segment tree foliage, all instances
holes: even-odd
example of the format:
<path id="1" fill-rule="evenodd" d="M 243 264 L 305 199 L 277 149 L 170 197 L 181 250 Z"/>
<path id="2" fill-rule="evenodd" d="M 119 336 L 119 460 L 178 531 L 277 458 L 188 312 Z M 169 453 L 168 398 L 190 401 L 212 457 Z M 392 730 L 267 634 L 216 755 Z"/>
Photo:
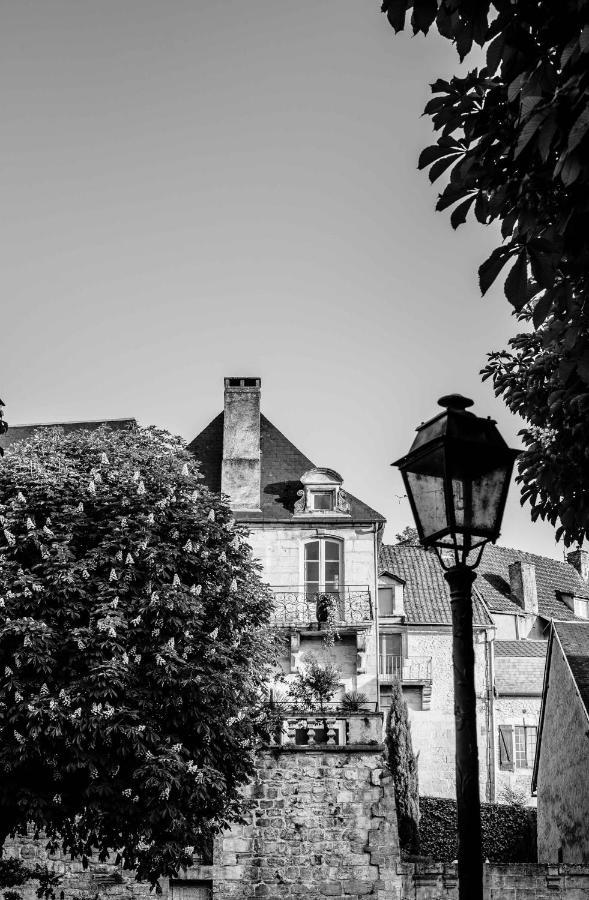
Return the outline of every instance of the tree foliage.
<path id="1" fill-rule="evenodd" d="M 440 0 L 385 0 L 382 8 L 396 32 L 404 28 L 408 10 L 413 31 L 426 33 L 434 24 L 441 35 L 453 41 L 462 61 L 475 44 L 486 49 L 485 65 L 461 77 L 435 81 L 426 111 L 440 137 L 420 154 L 419 168 L 427 168 L 432 182 L 444 174 L 450 176 L 437 202 L 437 210 L 451 209 L 451 224 L 456 229 L 471 214 L 482 224 L 499 223 L 503 241 L 478 269 L 482 294 L 507 267 L 504 292 L 524 330 L 509 342 L 509 350 L 491 353 L 482 374 L 493 381 L 495 393 L 527 422 L 522 434 L 525 449 L 518 463 L 523 502 L 530 501 L 533 515 L 559 525 L 557 534 L 567 545 L 589 537 L 589 309 L 587 303 L 589 280 L 589 2 L 583 0 L 532 2 L 525 0 Z"/>
<path id="2" fill-rule="evenodd" d="M 59 433 L 47 428 L 7 452 L 0 471 L 0 840 L 8 833 L 23 833 L 29 823 L 46 834 L 50 844 L 85 860 L 94 851 L 103 859 L 112 852 L 140 877 L 154 880 L 190 863 L 193 847 L 202 852 L 217 831 L 241 815 L 240 787 L 253 772 L 253 751 L 263 722 L 259 708 L 272 647 L 265 625 L 272 601 L 261 582 L 242 527 L 235 525 L 226 502 L 200 485 L 197 465 L 180 440 L 155 429 Z"/>
<path id="3" fill-rule="evenodd" d="M 326 706 L 332 699 L 340 687 L 341 672 L 328 658 L 321 662 L 314 653 L 305 653 L 302 658 L 302 667 L 296 671 L 288 687 L 288 693 L 289 697 L 297 707 L 311 711 L 317 709 L 324 711 Z"/>
<path id="4" fill-rule="evenodd" d="M 417 528 L 413 526 L 407 525 L 400 533 L 395 534 L 395 543 L 407 546 L 421 546 L 418 533 Z"/>
<path id="5" fill-rule="evenodd" d="M 417 759 L 413 752 L 410 726 L 406 704 L 403 697 L 401 686 L 398 680 L 393 680 L 391 706 L 387 717 L 385 738 L 389 768 L 393 776 L 400 846 L 410 852 L 417 852 L 419 845 L 419 800 Z"/>

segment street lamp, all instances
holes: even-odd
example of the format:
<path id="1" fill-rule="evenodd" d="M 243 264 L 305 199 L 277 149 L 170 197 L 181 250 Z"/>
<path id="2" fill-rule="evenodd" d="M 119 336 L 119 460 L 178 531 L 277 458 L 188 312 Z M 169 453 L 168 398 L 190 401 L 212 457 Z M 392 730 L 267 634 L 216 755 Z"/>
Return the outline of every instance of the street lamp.
<path id="1" fill-rule="evenodd" d="M 477 745 L 471 591 L 484 545 L 498 538 L 514 461 L 519 451 L 508 448 L 493 420 L 480 418 L 467 411 L 474 402 L 459 395 L 447 395 L 438 401 L 445 411 L 418 427 L 416 437 L 408 454 L 394 463 L 401 471 L 421 543 L 424 547 L 435 547 L 450 588 L 452 615 L 455 723 L 456 739 L 456 784 L 459 846 L 458 863 L 460 900 L 483 900 L 478 750 Z"/>

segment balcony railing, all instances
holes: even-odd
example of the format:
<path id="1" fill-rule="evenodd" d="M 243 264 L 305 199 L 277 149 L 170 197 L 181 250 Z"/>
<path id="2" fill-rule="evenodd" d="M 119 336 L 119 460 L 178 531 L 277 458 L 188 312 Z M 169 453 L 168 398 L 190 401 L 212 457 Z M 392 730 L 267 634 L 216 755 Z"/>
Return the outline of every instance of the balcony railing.
<path id="1" fill-rule="evenodd" d="M 296 625 L 305 627 L 319 627 L 323 625 L 350 625 L 370 622 L 373 617 L 370 591 L 367 585 L 350 585 L 334 591 L 318 592 L 308 592 L 304 586 L 293 587 L 271 586 L 275 602 L 274 610 L 271 621 L 276 625 Z"/>
<path id="2" fill-rule="evenodd" d="M 379 655 L 379 669 L 381 681 L 385 683 L 398 679 L 403 683 L 431 681 L 432 676 L 431 673 L 431 657 L 419 656 L 405 658 L 400 656 L 385 654 Z"/>

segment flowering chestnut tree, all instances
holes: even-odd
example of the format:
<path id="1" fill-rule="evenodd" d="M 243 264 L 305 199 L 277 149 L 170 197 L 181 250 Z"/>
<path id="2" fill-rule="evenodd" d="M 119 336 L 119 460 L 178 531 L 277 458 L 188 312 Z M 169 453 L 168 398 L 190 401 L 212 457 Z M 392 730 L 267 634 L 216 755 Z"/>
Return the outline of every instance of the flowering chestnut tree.
<path id="1" fill-rule="evenodd" d="M 273 649 L 266 628 L 272 599 L 260 580 L 243 528 L 234 523 L 227 502 L 201 485 L 197 464 L 179 439 L 155 428 L 118 431 L 103 429 L 62 434 L 55 429 L 40 430 L 28 441 L 13 446 L 0 466 L 0 843 L 8 834 L 23 832 L 32 823 L 51 843 L 83 859 L 115 853 L 125 866 L 151 882 L 191 863 L 192 852 L 205 849 L 214 834 L 241 816 L 240 788 L 253 772 L 253 751 L 265 727 L 260 703 Z"/>

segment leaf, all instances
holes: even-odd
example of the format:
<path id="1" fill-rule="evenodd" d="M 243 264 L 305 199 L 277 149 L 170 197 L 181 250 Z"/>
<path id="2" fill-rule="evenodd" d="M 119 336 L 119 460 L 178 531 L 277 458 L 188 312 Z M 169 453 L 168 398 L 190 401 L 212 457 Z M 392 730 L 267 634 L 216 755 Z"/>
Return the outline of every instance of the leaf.
<path id="1" fill-rule="evenodd" d="M 547 291 L 537 302 L 533 312 L 533 324 L 535 329 L 539 329 L 540 327 L 546 319 L 550 312 L 552 307 L 552 295 Z"/>
<path id="2" fill-rule="evenodd" d="M 406 0 L 385 0 L 382 4 L 381 11 L 386 13 L 388 21 L 396 33 L 404 29 L 407 6 Z"/>
<path id="3" fill-rule="evenodd" d="M 509 258 L 511 254 L 508 248 L 504 247 L 499 247 L 493 251 L 487 260 L 478 269 L 479 283 L 482 295 L 484 296 L 499 274 Z"/>
<path id="4" fill-rule="evenodd" d="M 421 32 L 425 35 L 429 30 L 436 17 L 437 11 L 437 0 L 414 0 L 411 22 L 414 34 Z"/>
<path id="5" fill-rule="evenodd" d="M 564 163 L 561 167 L 560 174 L 562 182 L 567 186 L 573 183 L 581 172 L 581 166 L 578 157 L 575 155 L 567 155 L 564 158 Z"/>
<path id="6" fill-rule="evenodd" d="M 585 107 L 577 119 L 572 128 L 569 135 L 567 150 L 569 153 L 577 147 L 586 134 L 589 128 L 589 107 Z"/>
<path id="7" fill-rule="evenodd" d="M 577 362 L 577 371 L 580 377 L 585 383 L 589 385 L 589 360 L 585 358 Z"/>
<path id="8" fill-rule="evenodd" d="M 519 94 L 528 76 L 528 72 L 521 72 L 508 86 L 507 91 L 508 101 L 513 102 Z"/>
<path id="9" fill-rule="evenodd" d="M 578 39 L 575 35 L 569 42 L 565 47 L 562 52 L 560 60 L 560 67 L 563 68 L 566 66 L 572 57 L 577 46 Z"/>
<path id="10" fill-rule="evenodd" d="M 504 287 L 505 296 L 515 309 L 518 311 L 524 307 L 528 300 L 527 254 L 524 249 L 519 254 L 506 279 Z"/>
<path id="11" fill-rule="evenodd" d="M 546 118 L 550 111 L 548 108 L 535 114 L 522 128 L 519 135 L 515 151 L 514 157 L 516 160 L 527 145 Z"/>
<path id="12" fill-rule="evenodd" d="M 557 128 L 557 124 L 554 115 L 551 115 L 544 123 L 538 139 L 538 151 L 543 162 L 546 162 L 549 154 L 552 141 Z"/>
<path id="13" fill-rule="evenodd" d="M 585 25 L 581 33 L 579 40 L 580 48 L 582 53 L 585 53 L 589 51 L 589 25 Z"/>
<path id="14" fill-rule="evenodd" d="M 421 152 L 418 163 L 418 169 L 422 169 L 441 158 L 456 152 L 456 148 L 442 147 L 436 144 L 426 148 Z"/>
<path id="15" fill-rule="evenodd" d="M 553 286 L 556 271 L 554 254 L 548 254 L 538 251 L 530 244 L 528 248 L 532 271 L 535 279 L 542 288 L 549 288 Z"/>
<path id="16" fill-rule="evenodd" d="M 501 62 L 505 43 L 505 36 L 502 31 L 488 46 L 486 56 L 486 67 L 487 73 L 490 77 L 495 74 Z"/>
<path id="17" fill-rule="evenodd" d="M 438 199 L 436 206 L 436 211 L 442 211 L 467 195 L 468 191 L 464 188 L 451 183 L 446 186 L 446 187 Z"/>
<path id="18" fill-rule="evenodd" d="M 429 172 L 429 179 L 432 184 L 446 169 L 457 161 L 460 157 L 462 153 L 454 153 L 456 154 L 451 154 L 439 160 L 433 164 Z"/>
<path id="19" fill-rule="evenodd" d="M 462 202 L 457 205 L 452 212 L 450 220 L 453 228 L 458 229 L 459 225 L 465 223 L 468 212 L 476 198 L 476 194 L 473 194 Z"/>

